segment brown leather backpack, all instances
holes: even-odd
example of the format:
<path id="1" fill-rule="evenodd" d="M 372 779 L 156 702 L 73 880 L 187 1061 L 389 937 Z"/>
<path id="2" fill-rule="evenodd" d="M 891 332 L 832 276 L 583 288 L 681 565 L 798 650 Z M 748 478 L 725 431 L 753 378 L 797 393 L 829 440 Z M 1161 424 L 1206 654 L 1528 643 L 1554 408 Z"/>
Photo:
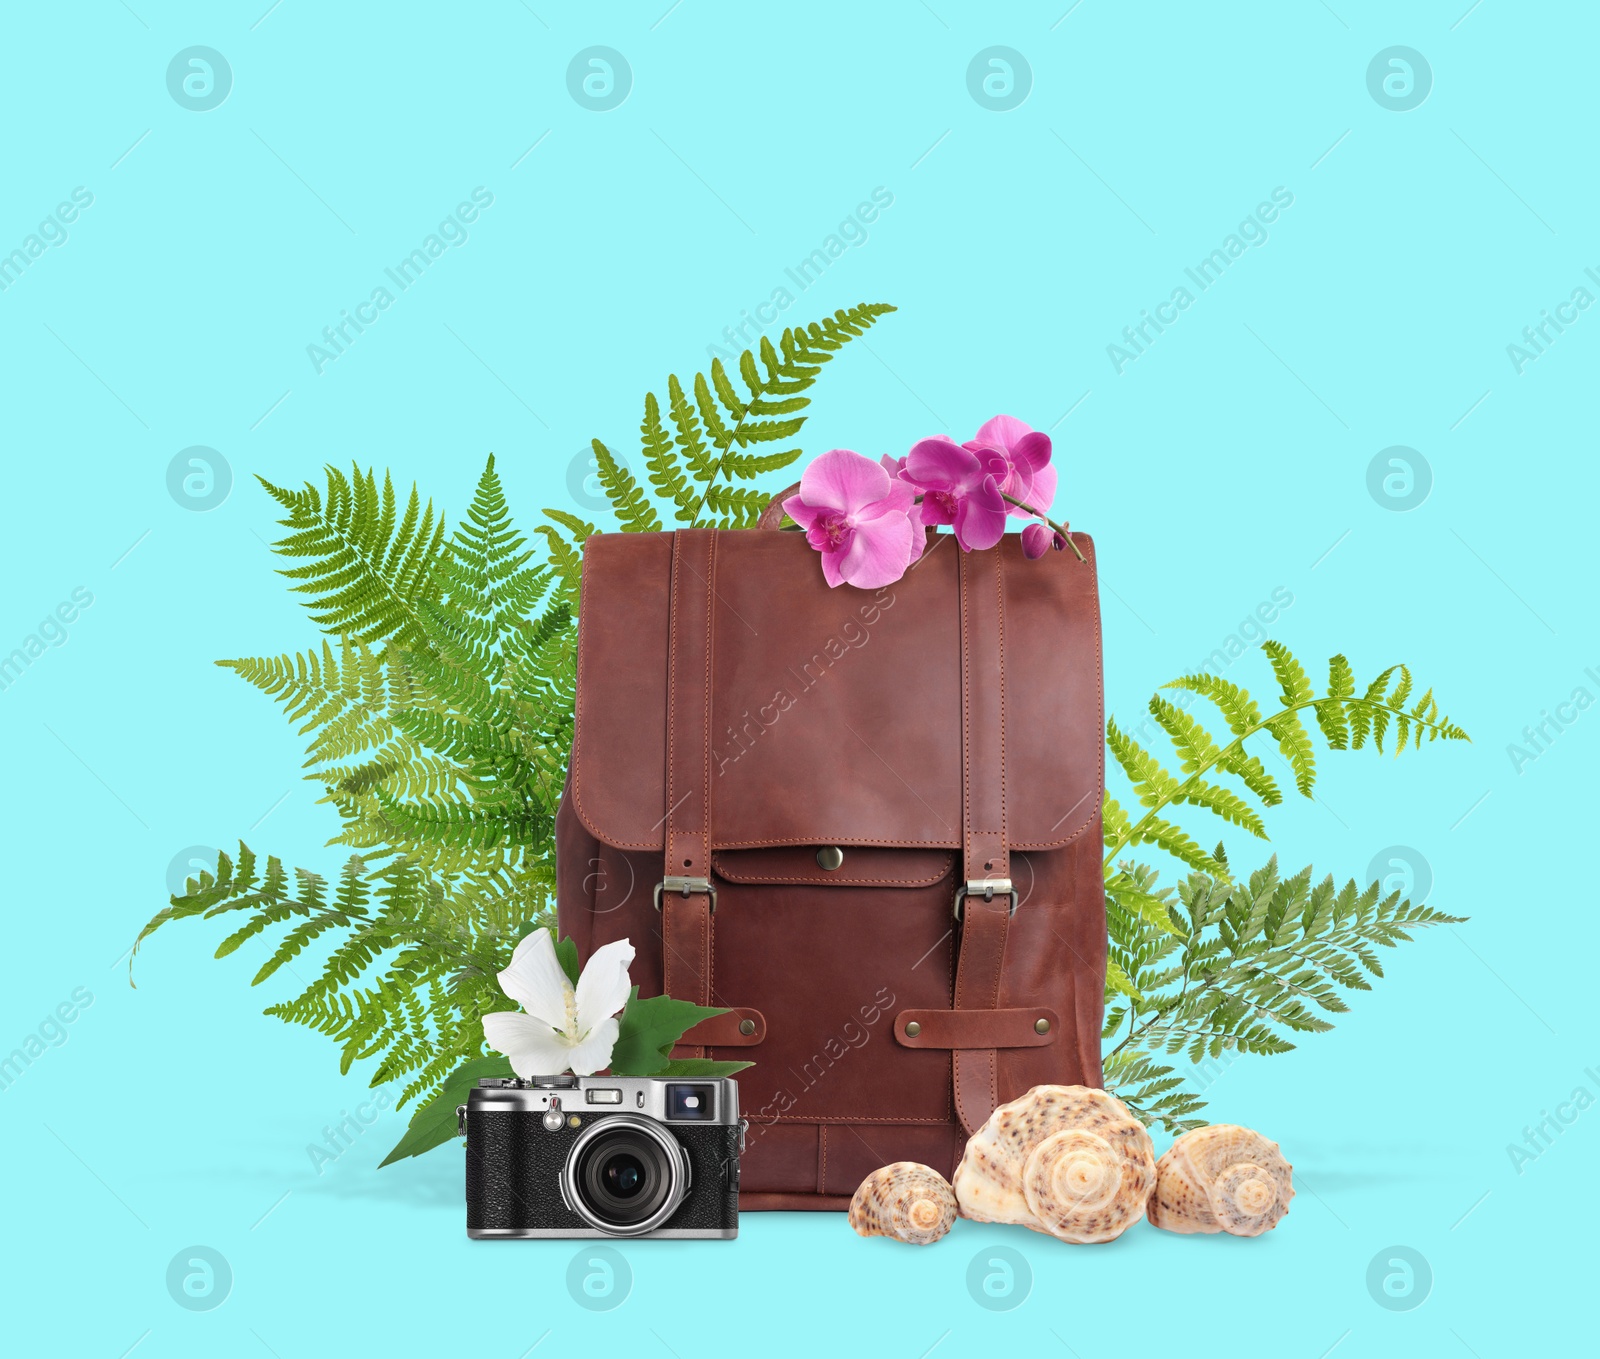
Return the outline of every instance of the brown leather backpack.
<path id="1" fill-rule="evenodd" d="M 612 939 L 631 938 L 640 989 L 730 1009 L 690 1031 L 674 1055 L 754 1061 L 737 1079 L 749 1133 L 742 1164 L 741 1208 L 842 1208 L 867 1172 L 899 1159 L 922 1161 L 950 1175 L 969 1136 L 997 1105 L 1043 1082 L 1098 1085 L 1106 941 L 1100 856 L 1103 706 L 1095 557 L 1088 537 L 1073 535 L 1089 563 L 1063 551 L 1026 561 L 1014 534 L 989 551 L 967 553 L 941 534 L 900 582 L 875 592 L 826 586 L 818 557 L 801 533 L 778 531 L 776 500 L 757 530 L 595 535 L 584 548 L 574 748 L 557 822 L 559 923 L 584 955 Z"/>

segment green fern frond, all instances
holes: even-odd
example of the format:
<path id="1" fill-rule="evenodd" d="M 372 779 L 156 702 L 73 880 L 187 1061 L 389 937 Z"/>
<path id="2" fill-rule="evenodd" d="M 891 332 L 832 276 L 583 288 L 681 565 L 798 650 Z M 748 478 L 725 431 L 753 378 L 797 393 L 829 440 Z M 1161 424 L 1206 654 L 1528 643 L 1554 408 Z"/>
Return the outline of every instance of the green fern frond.
<path id="1" fill-rule="evenodd" d="M 1206 853 L 1188 833 L 1152 812 L 1143 817 L 1127 838 L 1126 846 L 1152 845 L 1165 851 L 1198 872 L 1221 875 L 1226 872 L 1225 865 L 1216 855 Z"/>
<path id="2" fill-rule="evenodd" d="M 1309 708 L 1330 749 L 1358 749 L 1370 739 L 1382 751 L 1385 733 L 1393 730 L 1397 754 L 1407 741 L 1467 739 L 1463 730 L 1442 716 L 1430 690 L 1407 709 L 1412 679 L 1404 665 L 1387 669 L 1358 697 L 1349 661 L 1340 654 L 1330 659 L 1328 691 L 1319 697 L 1300 663 L 1284 645 L 1274 640 L 1262 646 L 1279 684 L 1282 707 L 1264 716 L 1246 689 L 1207 671 L 1181 677 L 1165 687 L 1193 692 L 1213 703 L 1227 723 L 1233 739 L 1222 743 L 1186 710 L 1157 694 L 1148 707 L 1177 752 L 1183 777 L 1176 778 L 1111 720 L 1107 724 L 1107 745 L 1128 778 L 1145 813 L 1138 819 L 1106 823 L 1107 866 L 1127 847 L 1168 841 L 1173 853 L 1191 868 L 1210 873 L 1195 842 L 1180 836 L 1157 814 L 1171 804 L 1200 806 L 1259 837 L 1267 838 L 1259 812 L 1244 796 L 1203 779 L 1214 768 L 1236 776 L 1265 809 L 1282 801 L 1278 785 L 1245 743 L 1260 731 L 1275 739 L 1302 795 L 1312 796 L 1316 774 L 1315 746 L 1301 714 Z"/>
<path id="3" fill-rule="evenodd" d="M 1119 1052 L 1106 1062 L 1104 1072 L 1105 1089 L 1117 1096 L 1145 1125 L 1163 1127 L 1174 1135 L 1205 1125 L 1206 1120 L 1195 1116 L 1204 1106 L 1204 1101 L 1184 1088 L 1184 1080 L 1172 1067 L 1158 1062 L 1143 1052 Z"/>
<path id="4" fill-rule="evenodd" d="M 1218 676 L 1205 672 L 1200 672 L 1170 681 L 1166 687 L 1182 689 L 1198 693 L 1212 701 L 1223 715 L 1234 735 L 1243 737 L 1260 728 L 1262 720 L 1258 707 L 1246 690 Z"/>
<path id="5" fill-rule="evenodd" d="M 566 512 L 553 509 L 544 509 L 543 514 L 568 533 L 566 537 L 549 525 L 538 525 L 535 530 L 545 539 L 551 564 L 557 574 L 563 594 L 570 607 L 575 610 L 579 603 L 579 583 L 582 569 L 581 546 L 596 531 L 594 526 Z"/>
<path id="6" fill-rule="evenodd" d="M 1128 778 L 1142 806 L 1155 807 L 1172 800 L 1179 791 L 1179 782 L 1163 766 L 1130 736 L 1120 730 L 1113 718 L 1107 720 L 1106 735 L 1107 745 Z"/>
<path id="7" fill-rule="evenodd" d="M 651 485 L 657 494 L 671 502 L 675 508 L 674 518 L 680 523 L 692 523 L 698 496 L 682 463 L 675 457 L 673 441 L 662 422 L 658 400 L 653 393 L 647 393 L 645 400 L 645 413 L 641 428 L 643 454 Z M 616 505 L 617 501 L 614 495 L 611 502 Z"/>
<path id="8" fill-rule="evenodd" d="M 655 532 L 660 530 L 661 522 L 655 509 L 649 503 L 631 471 L 619 464 L 608 448 L 596 438 L 592 443 L 596 458 L 600 482 L 615 510 L 625 532 Z"/>
<path id="9" fill-rule="evenodd" d="M 1185 784 L 1183 790 L 1173 798 L 1174 802 L 1208 809 L 1230 824 L 1243 828 L 1260 839 L 1268 839 L 1264 823 L 1256 811 L 1237 794 L 1226 788 L 1207 782 L 1196 777 Z"/>
<path id="10" fill-rule="evenodd" d="M 314 622 L 331 634 L 347 633 L 364 642 L 391 640 L 403 646 L 424 645 L 426 633 L 417 606 L 435 592 L 434 575 L 445 554 L 444 527 L 430 500 L 424 509 L 415 484 L 399 522 L 395 494 L 387 471 L 380 491 L 372 472 L 353 468 L 350 478 L 331 465 L 325 468 L 326 496 L 309 482 L 298 492 L 257 479 L 288 513 L 279 523 L 291 532 L 274 544 L 275 552 L 303 563 L 281 571 L 305 601 Z"/>
<path id="11" fill-rule="evenodd" d="M 807 326 L 785 329 L 776 345 L 763 336 L 755 350 L 743 350 L 735 366 L 743 391 L 720 359 L 713 359 L 709 373 L 696 373 L 687 385 L 675 374 L 668 377 L 665 413 L 655 393 L 647 394 L 641 426 L 642 456 L 651 492 L 662 503 L 659 512 L 643 488 L 615 458 L 595 444 L 602 488 L 624 531 L 655 531 L 666 518 L 677 524 L 722 528 L 752 527 L 770 497 L 751 488 L 733 486 L 790 466 L 803 455 L 799 448 L 756 452 L 751 449 L 792 440 L 801 430 L 811 398 L 807 394 L 829 359 L 893 308 L 885 304 L 861 304 Z M 549 529 L 543 529 L 564 580 L 572 578 L 571 565 L 560 560 L 566 551 Z"/>
<path id="12" fill-rule="evenodd" d="M 1192 874 L 1181 883 L 1167 923 L 1180 926 L 1178 940 L 1140 913 L 1119 908 L 1111 929 L 1111 960 L 1119 975 L 1108 980 L 1107 1040 L 1121 1034 L 1104 1062 L 1108 1089 L 1171 1078 L 1169 1068 L 1156 1074 L 1153 1054 L 1184 1055 L 1191 1063 L 1229 1053 L 1280 1053 L 1293 1049 L 1293 1035 L 1326 1031 L 1349 1006 L 1341 993 L 1368 989 L 1375 948 L 1396 946 L 1416 930 L 1459 921 L 1446 913 L 1348 882 L 1336 889 L 1330 877 L 1313 884 L 1310 869 L 1282 878 L 1275 857 L 1242 882 Z M 1129 866 L 1124 875 L 1143 893 L 1156 896 L 1153 874 L 1145 866 Z M 1152 1120 L 1179 1131 L 1179 1123 L 1153 1107 L 1152 1091 L 1142 1095 Z"/>
<path id="13" fill-rule="evenodd" d="M 719 517 L 716 525 L 721 528 L 737 529 L 754 527 L 770 498 L 767 494 L 755 490 L 735 488 L 724 484 L 709 487 L 705 499 L 706 508 Z"/>
<path id="14" fill-rule="evenodd" d="M 1315 753 L 1309 734 L 1295 711 L 1286 710 L 1265 722 L 1265 729 L 1277 740 L 1280 752 L 1291 767 L 1297 788 L 1304 796 L 1311 796 L 1315 778 Z"/>

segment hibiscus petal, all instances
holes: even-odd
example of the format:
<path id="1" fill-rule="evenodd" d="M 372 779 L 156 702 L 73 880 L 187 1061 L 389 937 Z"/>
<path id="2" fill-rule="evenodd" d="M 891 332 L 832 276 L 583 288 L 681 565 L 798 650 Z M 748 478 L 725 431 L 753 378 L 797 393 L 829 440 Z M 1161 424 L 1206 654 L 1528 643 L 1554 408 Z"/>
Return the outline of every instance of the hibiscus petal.
<path id="1" fill-rule="evenodd" d="M 979 459 L 972 452 L 941 436 L 921 440 L 914 444 L 906 457 L 905 478 L 919 489 L 956 490 L 961 488 L 980 471 Z"/>
<path id="2" fill-rule="evenodd" d="M 876 589 L 899 580 L 904 574 L 911 558 L 913 528 L 909 517 L 901 513 L 874 519 L 858 525 L 853 540 L 840 565 L 840 575 L 851 584 L 863 589 Z"/>
<path id="3" fill-rule="evenodd" d="M 553 935 L 549 929 L 539 927 L 519 942 L 508 967 L 497 975 L 502 990 L 508 997 L 522 1005 L 529 1015 L 541 1020 L 551 1028 L 565 1030 L 568 1020 L 567 1000 L 571 987 L 555 953 Z"/>
<path id="4" fill-rule="evenodd" d="M 517 1075 L 525 1079 L 536 1076 L 559 1074 L 569 1069 L 571 1046 L 547 1025 L 527 1015 L 513 1011 L 490 1013 L 482 1017 L 485 1039 L 489 1046 L 507 1057 Z"/>
<path id="5" fill-rule="evenodd" d="M 590 1075 L 608 1066 L 620 1031 L 619 1021 L 615 1018 L 608 1017 L 595 1026 L 583 1039 L 569 1050 L 567 1059 L 574 1074 L 581 1076 Z"/>
<path id="6" fill-rule="evenodd" d="M 808 505 L 835 509 L 849 514 L 884 497 L 888 493 L 889 475 L 882 466 L 851 450 L 833 449 L 820 455 L 809 464 L 802 475 L 800 497 Z"/>
<path id="7" fill-rule="evenodd" d="M 579 1034 L 589 1031 L 603 1019 L 621 1010 L 628 1000 L 631 988 L 628 971 L 635 954 L 635 950 L 627 938 L 604 945 L 593 953 L 583 968 L 576 990 L 576 1009 Z"/>

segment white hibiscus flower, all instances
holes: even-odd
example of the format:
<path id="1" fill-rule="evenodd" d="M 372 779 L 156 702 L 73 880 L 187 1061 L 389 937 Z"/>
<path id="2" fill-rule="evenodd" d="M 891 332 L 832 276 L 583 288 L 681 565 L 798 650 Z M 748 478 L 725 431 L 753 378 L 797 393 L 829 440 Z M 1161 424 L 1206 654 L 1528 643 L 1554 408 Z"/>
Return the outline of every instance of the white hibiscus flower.
<path id="1" fill-rule="evenodd" d="M 636 951 L 626 938 L 597 949 L 584 967 L 574 989 L 556 956 L 552 931 L 540 927 L 519 942 L 509 966 L 497 975 L 501 989 L 526 1012 L 506 1011 L 483 1015 L 484 1034 L 489 1046 L 506 1056 L 520 1078 L 569 1072 L 582 1076 L 592 1074 L 608 1066 L 620 1030 L 616 1014 L 627 1002 L 631 988 L 628 971 Z"/>

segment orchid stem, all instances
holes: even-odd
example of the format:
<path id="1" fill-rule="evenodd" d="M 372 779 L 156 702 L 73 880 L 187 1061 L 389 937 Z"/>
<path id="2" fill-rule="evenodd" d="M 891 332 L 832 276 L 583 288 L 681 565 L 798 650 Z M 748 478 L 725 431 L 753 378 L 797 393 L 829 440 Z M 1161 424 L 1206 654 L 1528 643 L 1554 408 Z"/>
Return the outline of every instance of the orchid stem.
<path id="1" fill-rule="evenodd" d="M 1062 537 L 1066 543 L 1070 546 L 1080 562 L 1087 562 L 1085 558 L 1065 526 L 1056 523 L 1027 503 L 1002 492 L 1002 499 L 1034 515 Z"/>

